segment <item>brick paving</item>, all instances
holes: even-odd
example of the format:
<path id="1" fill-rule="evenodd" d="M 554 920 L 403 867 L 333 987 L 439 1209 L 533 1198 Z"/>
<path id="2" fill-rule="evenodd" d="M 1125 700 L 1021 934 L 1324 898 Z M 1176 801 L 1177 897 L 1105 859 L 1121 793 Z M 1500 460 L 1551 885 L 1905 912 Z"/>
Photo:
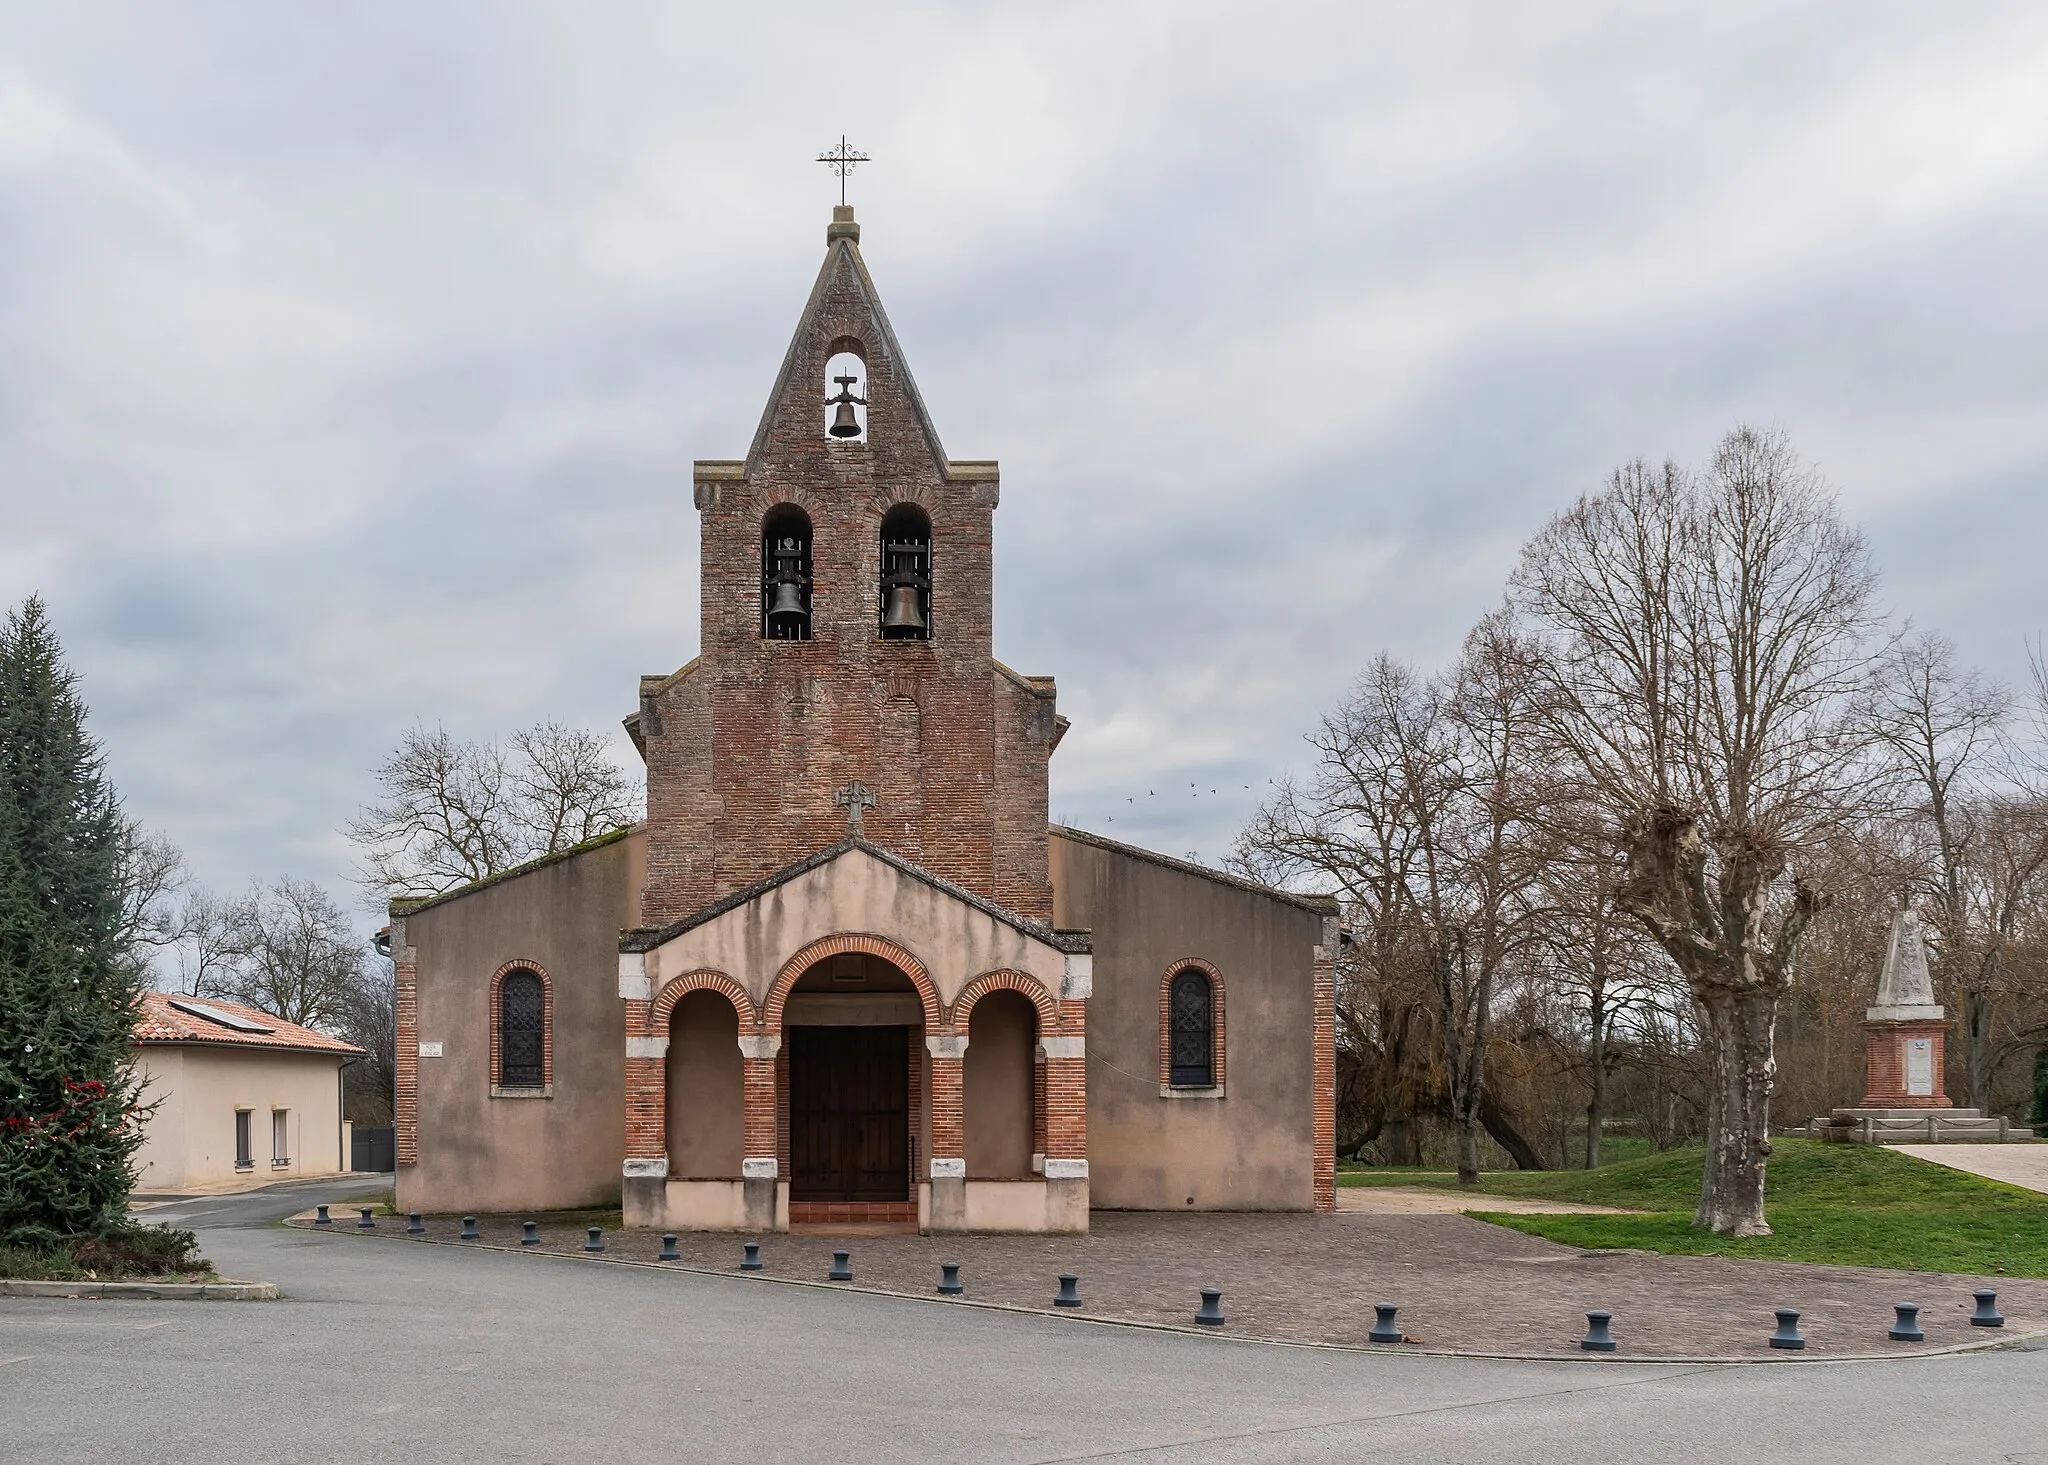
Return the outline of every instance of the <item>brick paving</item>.
<path id="1" fill-rule="evenodd" d="M 2048 1328 L 2048 1280 L 1994 1278 L 1717 1258 L 1583 1252 L 1457 1215 L 1253 1215 L 1096 1212 L 1088 1237 L 772 1234 L 759 1237 L 765 1277 L 824 1282 L 833 1250 L 850 1250 L 856 1287 L 932 1296 L 942 1262 L 960 1262 L 968 1299 L 1049 1311 L 1059 1272 L 1079 1274 L 1083 1316 L 1191 1327 L 1200 1287 L 1220 1287 L 1227 1334 L 1287 1341 L 1365 1345 L 1376 1301 L 1398 1304 L 1400 1325 L 1416 1346 L 1479 1353 L 1575 1356 L 1588 1308 L 1612 1311 L 1619 1358 L 1737 1357 L 1784 1358 L 1909 1353 Z M 682 1267 L 737 1273 L 744 1236 L 687 1232 L 678 1238 Z M 543 1251 L 580 1255 L 591 1216 L 538 1216 Z M 654 1261 L 661 1242 L 655 1232 L 609 1231 L 604 1260 Z M 1766 1343 L 1778 1306 L 1798 1308 L 1808 1345 L 1802 1355 L 1770 1350 Z M 1974 1287 L 1995 1286 L 2007 1322 L 2003 1334 L 1967 1325 Z M 1925 1344 L 1889 1343 L 1894 1301 L 1919 1303 Z M 522 1217 L 486 1217 L 479 1222 L 486 1243 L 516 1246 Z M 427 1240 L 454 1241 L 460 1229 L 457 1218 L 427 1218 Z M 378 1237 L 403 1234 L 403 1218 L 379 1219 Z M 352 1218 L 337 1212 L 336 1234 L 356 1234 Z"/>

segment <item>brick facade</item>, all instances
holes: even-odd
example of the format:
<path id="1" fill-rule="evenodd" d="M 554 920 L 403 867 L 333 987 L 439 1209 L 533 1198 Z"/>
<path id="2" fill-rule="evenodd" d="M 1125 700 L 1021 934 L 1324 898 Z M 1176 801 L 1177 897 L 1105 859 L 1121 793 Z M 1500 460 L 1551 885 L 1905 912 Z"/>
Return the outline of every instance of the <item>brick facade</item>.
<path id="1" fill-rule="evenodd" d="M 836 841 L 847 828 L 832 791 L 857 779 L 879 796 L 864 823 L 869 838 L 951 881 L 1026 917 L 1049 918 L 1052 902 L 1047 869 L 1047 761 L 1058 733 L 1053 682 L 1017 676 L 991 659 L 992 519 L 999 495 L 995 465 L 947 460 L 857 250 L 858 229 L 845 209 L 828 232 L 828 253 L 747 459 L 697 464 L 694 498 L 701 514 L 701 656 L 674 676 L 645 679 L 634 731 L 647 759 L 650 840 L 643 916 L 651 926 L 678 919 Z M 931 521 L 930 640 L 880 639 L 880 526 L 893 506 L 916 505 Z M 762 633 L 762 532 L 772 512 L 787 504 L 802 509 L 812 525 L 810 640 L 766 640 Z M 867 438 L 837 441 L 825 434 L 826 361 L 849 350 L 866 362 Z"/>
<path id="2" fill-rule="evenodd" d="M 1946 1020 L 1936 1019 L 1916 1021 L 1868 1021 L 1863 1024 L 1866 1032 L 1866 1091 L 1861 1108 L 1936 1109 L 1953 1107 L 1944 1090 Z M 1908 1044 L 1911 1039 L 1931 1040 L 1931 1073 L 1933 1093 L 1918 1095 L 1908 1093 L 1907 1058 Z"/>

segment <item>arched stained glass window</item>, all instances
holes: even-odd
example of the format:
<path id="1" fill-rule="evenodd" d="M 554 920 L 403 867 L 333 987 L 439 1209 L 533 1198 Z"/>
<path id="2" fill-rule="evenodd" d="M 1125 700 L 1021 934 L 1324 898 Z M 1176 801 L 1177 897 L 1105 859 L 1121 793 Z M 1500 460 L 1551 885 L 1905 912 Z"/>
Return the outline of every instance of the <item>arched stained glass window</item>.
<path id="1" fill-rule="evenodd" d="M 1188 967 L 1173 975 L 1169 989 L 1169 1083 L 1176 1087 L 1209 1087 L 1214 1085 L 1214 997 L 1208 974 L 1198 968 Z"/>
<path id="2" fill-rule="evenodd" d="M 508 973 L 500 984 L 500 1086 L 508 1088 L 541 1088 L 545 1081 L 544 993 L 539 975 L 524 970 Z"/>

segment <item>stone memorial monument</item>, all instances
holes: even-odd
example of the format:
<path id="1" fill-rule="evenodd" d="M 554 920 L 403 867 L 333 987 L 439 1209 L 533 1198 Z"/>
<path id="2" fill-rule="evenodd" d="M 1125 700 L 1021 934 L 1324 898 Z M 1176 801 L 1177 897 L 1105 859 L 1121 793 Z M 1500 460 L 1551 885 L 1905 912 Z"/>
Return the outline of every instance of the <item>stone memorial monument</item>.
<path id="1" fill-rule="evenodd" d="M 1826 1140 L 1869 1143 L 1910 1143 L 2007 1140 L 2009 1125 L 2004 1118 L 1986 1118 L 1979 1110 L 1954 1108 L 1944 1089 L 1945 1038 L 1948 1025 L 1943 1007 L 1936 1002 L 1919 917 L 1908 908 L 1895 914 L 1873 1004 L 1866 1009 L 1866 1090 L 1859 1107 L 1835 1109 L 1829 1116 L 1815 1119 L 1809 1129 Z M 2020 1128 L 2009 1137 L 2025 1139 L 2031 1132 Z"/>

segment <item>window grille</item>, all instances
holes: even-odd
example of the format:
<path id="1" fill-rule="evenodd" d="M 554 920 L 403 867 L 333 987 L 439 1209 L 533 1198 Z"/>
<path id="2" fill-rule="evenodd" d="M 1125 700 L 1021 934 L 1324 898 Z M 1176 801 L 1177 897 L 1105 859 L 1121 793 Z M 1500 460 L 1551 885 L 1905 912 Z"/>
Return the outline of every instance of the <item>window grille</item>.
<path id="1" fill-rule="evenodd" d="M 1173 977 L 1169 990 L 1169 1083 L 1176 1087 L 1211 1087 L 1214 1082 L 1214 1008 L 1212 987 L 1206 973 L 1196 968 L 1185 968 Z"/>
<path id="2" fill-rule="evenodd" d="M 529 971 L 516 971 L 505 975 L 500 987 L 500 1086 L 510 1088 L 538 1088 L 544 1085 L 544 999 L 540 977 Z"/>

